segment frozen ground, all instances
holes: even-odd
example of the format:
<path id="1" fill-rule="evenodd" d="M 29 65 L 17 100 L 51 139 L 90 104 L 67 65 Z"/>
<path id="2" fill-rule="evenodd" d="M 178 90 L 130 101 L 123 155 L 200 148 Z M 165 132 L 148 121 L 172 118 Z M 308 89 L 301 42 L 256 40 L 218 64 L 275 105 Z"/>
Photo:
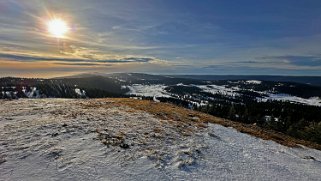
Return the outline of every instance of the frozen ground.
<path id="1" fill-rule="evenodd" d="M 39 99 L 22 99 L 13 101 L 0 101 L 0 180 L 140 180 L 321 180 L 321 151 L 305 148 L 289 148 L 270 141 L 262 140 L 216 124 L 209 124 L 207 128 L 198 128 L 196 124 L 179 122 L 171 120 L 162 120 L 146 112 L 139 111 L 125 106 L 116 107 L 113 103 L 113 99 L 95 100 Z"/>

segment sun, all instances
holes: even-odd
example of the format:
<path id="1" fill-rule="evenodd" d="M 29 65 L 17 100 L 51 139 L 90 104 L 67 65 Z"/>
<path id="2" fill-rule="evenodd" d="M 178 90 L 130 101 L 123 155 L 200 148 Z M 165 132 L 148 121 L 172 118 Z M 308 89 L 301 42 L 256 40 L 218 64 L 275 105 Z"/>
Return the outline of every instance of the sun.
<path id="1" fill-rule="evenodd" d="M 64 20 L 60 19 L 56 18 L 58 19 L 53 19 L 49 21 L 48 21 L 47 25 L 48 31 L 53 37 L 60 38 L 64 38 L 67 33 L 68 33 L 70 29 L 68 25 Z"/>

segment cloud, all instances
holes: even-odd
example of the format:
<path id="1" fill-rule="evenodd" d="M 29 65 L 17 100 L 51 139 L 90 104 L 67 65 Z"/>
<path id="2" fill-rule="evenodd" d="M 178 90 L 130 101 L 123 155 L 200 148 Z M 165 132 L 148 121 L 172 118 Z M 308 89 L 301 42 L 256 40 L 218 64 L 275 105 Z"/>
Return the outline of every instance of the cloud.
<path id="1" fill-rule="evenodd" d="M 85 60 L 83 59 L 78 59 L 68 58 L 50 57 L 42 57 L 31 55 L 19 55 L 4 53 L 0 53 L 0 58 L 16 61 L 32 62 L 39 61 L 58 61 L 75 62 L 81 62 Z"/>
<path id="2" fill-rule="evenodd" d="M 98 65 L 104 63 L 146 63 L 162 61 L 155 58 L 147 57 L 132 57 L 134 56 L 128 57 L 120 57 L 108 59 L 95 60 L 95 59 L 76 58 L 52 57 L 44 57 L 32 55 L 14 54 L 4 53 L 0 53 L 0 58 L 14 61 L 27 62 L 34 62 L 49 61 L 70 63 L 71 62 L 76 63 L 79 65 L 85 65 L 85 63 L 93 65 L 93 64 L 97 64 Z"/>
<path id="3" fill-rule="evenodd" d="M 201 67 L 204 69 L 224 69 L 222 68 L 226 67 L 228 66 L 219 65 L 208 65 L 210 66 Z"/>
<path id="4" fill-rule="evenodd" d="M 113 66 L 110 64 L 105 64 L 91 63 L 72 63 L 58 62 L 59 63 L 55 63 L 53 64 L 59 65 L 74 66 Z"/>
<path id="5" fill-rule="evenodd" d="M 283 63 L 291 65 L 300 66 L 310 67 L 321 66 L 321 55 L 316 56 L 312 55 L 286 55 L 282 56 L 271 56 L 259 57 L 259 60 L 263 60 L 264 62 Z M 258 61 L 254 61 L 250 63 L 259 63 Z"/>
<path id="6" fill-rule="evenodd" d="M 120 60 L 119 59 L 111 60 L 103 60 L 110 63 L 121 63 L 128 62 L 126 63 L 132 62 L 136 62 L 145 63 L 150 62 L 155 60 L 157 59 L 152 58 L 136 57 L 127 57 L 129 58 L 124 58 Z"/>
<path id="7" fill-rule="evenodd" d="M 235 63 L 247 64 L 251 64 L 262 63 L 262 62 L 254 60 L 250 60 L 246 61 L 232 62 Z"/>
<path id="8" fill-rule="evenodd" d="M 248 58 L 251 60 L 228 61 L 223 62 L 223 61 L 212 63 L 203 67 L 203 69 L 216 70 L 224 70 L 232 69 L 238 72 L 249 69 L 266 70 L 275 70 L 272 72 L 281 72 L 277 74 L 282 74 L 282 72 L 286 72 L 301 71 L 307 73 L 307 71 L 314 72 L 321 70 L 321 56 L 315 55 L 281 55 L 279 56 L 262 56 L 254 58 Z"/>

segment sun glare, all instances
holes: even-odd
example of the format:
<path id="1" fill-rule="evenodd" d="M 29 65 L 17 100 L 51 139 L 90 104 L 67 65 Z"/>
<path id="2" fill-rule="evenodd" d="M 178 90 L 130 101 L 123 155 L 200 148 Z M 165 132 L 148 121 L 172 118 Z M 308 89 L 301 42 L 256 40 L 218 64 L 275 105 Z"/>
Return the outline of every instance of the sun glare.
<path id="1" fill-rule="evenodd" d="M 68 25 L 64 20 L 60 19 L 54 19 L 50 20 L 47 24 L 48 32 L 53 36 L 57 38 L 64 38 L 66 34 L 69 30 L 69 26 Z"/>

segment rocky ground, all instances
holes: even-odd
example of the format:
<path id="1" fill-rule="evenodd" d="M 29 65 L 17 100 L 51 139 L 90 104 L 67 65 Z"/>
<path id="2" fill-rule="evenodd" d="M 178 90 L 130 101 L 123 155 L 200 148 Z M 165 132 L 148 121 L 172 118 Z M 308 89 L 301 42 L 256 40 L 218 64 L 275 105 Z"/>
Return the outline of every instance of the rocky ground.
<path id="1" fill-rule="evenodd" d="M 22 99 L 11 101 L 0 100 L 0 180 L 162 180 L 228 180 L 232 179 L 245 180 L 321 180 L 321 151 L 304 147 L 286 147 L 273 141 L 263 140 L 240 132 L 232 128 L 214 124 L 216 122 L 225 122 L 219 119 L 165 104 L 127 99 L 92 99 L 88 100 L 72 99 Z"/>

